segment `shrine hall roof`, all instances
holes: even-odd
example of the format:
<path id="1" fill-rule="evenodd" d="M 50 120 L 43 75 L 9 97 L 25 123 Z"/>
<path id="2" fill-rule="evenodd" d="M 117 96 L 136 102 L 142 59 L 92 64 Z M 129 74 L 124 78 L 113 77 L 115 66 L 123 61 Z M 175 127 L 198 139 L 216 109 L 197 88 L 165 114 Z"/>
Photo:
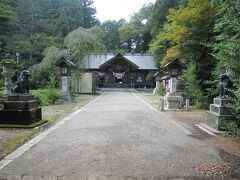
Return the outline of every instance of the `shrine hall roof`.
<path id="1" fill-rule="evenodd" d="M 122 56 L 140 68 L 137 69 L 144 70 L 157 70 L 157 69 L 154 58 L 153 56 L 149 54 L 145 54 L 135 53 L 134 54 L 130 53 L 124 53 L 126 54 L 122 54 Z M 108 53 L 104 54 L 91 54 L 84 57 L 83 62 L 81 66 L 81 68 L 86 69 L 90 69 L 88 70 L 95 69 L 99 69 L 100 66 L 108 61 L 112 59 L 117 55 L 113 53 Z"/>

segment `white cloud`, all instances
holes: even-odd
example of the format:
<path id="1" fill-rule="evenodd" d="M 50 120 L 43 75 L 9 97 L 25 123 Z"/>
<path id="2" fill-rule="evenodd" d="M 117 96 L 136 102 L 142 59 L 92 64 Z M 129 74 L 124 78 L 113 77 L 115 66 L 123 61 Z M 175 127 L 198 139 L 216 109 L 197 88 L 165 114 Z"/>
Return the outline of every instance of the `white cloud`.
<path id="1" fill-rule="evenodd" d="M 94 0 L 97 11 L 97 18 L 102 22 L 108 20 L 118 20 L 122 18 L 129 20 L 132 13 L 140 11 L 139 10 L 143 4 L 151 2 L 155 2 L 155 0 Z"/>

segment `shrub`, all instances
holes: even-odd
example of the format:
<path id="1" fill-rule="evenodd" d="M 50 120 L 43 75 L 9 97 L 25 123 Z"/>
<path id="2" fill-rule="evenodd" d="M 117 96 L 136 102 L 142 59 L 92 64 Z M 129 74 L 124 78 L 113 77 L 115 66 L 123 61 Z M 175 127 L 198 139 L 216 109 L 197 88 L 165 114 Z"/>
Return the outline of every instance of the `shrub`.
<path id="1" fill-rule="evenodd" d="M 163 96 L 165 95 L 165 89 L 162 83 L 160 83 L 157 89 L 157 91 L 158 95 Z"/>
<path id="2" fill-rule="evenodd" d="M 236 118 L 234 122 L 225 126 L 225 128 L 232 132 L 234 136 L 240 137 L 240 84 L 239 86 L 240 79 L 239 79 L 234 83 L 238 84 L 235 89 L 236 90 L 231 90 L 231 94 L 232 96 L 230 101 L 231 102 L 227 104 L 227 106 L 233 113 Z"/>
<path id="3" fill-rule="evenodd" d="M 183 70 L 182 74 L 179 78 L 180 80 L 180 84 L 178 88 L 182 91 L 182 94 L 185 99 L 188 99 L 194 104 L 195 108 L 199 109 L 200 108 L 207 108 L 208 106 L 208 101 L 207 97 L 203 95 L 203 93 L 200 88 L 199 83 L 196 76 L 196 65 L 190 63 L 187 68 L 188 69 Z"/>
<path id="4" fill-rule="evenodd" d="M 47 96 L 51 104 L 55 104 L 55 102 L 59 99 L 60 95 L 60 94 L 59 90 L 54 88 L 52 88 L 48 89 L 48 91 Z"/>
<path id="5" fill-rule="evenodd" d="M 35 96 L 37 100 L 39 100 L 40 105 L 45 106 L 53 104 L 55 104 L 58 99 L 60 98 L 60 94 L 59 90 L 54 88 L 49 88 L 51 89 L 34 90 L 31 91 L 31 93 Z"/>

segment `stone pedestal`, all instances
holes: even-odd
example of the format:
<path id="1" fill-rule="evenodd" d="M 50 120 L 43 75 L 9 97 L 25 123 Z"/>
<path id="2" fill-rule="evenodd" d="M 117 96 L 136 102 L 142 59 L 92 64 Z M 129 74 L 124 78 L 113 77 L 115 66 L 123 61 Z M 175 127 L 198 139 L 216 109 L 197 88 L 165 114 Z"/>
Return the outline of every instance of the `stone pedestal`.
<path id="1" fill-rule="evenodd" d="M 167 93 L 164 98 L 165 104 L 166 109 L 169 110 L 177 110 L 181 109 L 183 102 L 183 97 L 178 93 Z"/>
<path id="2" fill-rule="evenodd" d="M 227 109 L 226 105 L 229 101 L 228 99 L 214 98 L 214 100 L 213 104 L 210 105 L 210 111 L 207 112 L 207 124 L 217 130 L 221 130 L 222 128 L 223 123 L 232 122 L 230 121 L 234 120 L 234 117 L 231 112 Z"/>
<path id="3" fill-rule="evenodd" d="M 174 93 L 177 92 L 177 82 L 178 82 L 176 78 L 177 77 L 171 77 L 169 81 L 169 91 L 170 93 Z"/>
<path id="4" fill-rule="evenodd" d="M 156 81 L 156 86 L 153 91 L 153 94 L 156 95 L 158 94 L 159 87 L 160 85 L 160 81 Z"/>
<path id="5" fill-rule="evenodd" d="M 7 100 L 3 102 L 3 108 L 0 112 L 0 123 L 3 124 L 19 124 L 28 125 L 40 120 L 42 120 L 42 113 L 41 108 L 38 107 L 38 101 L 34 99 L 34 95 L 9 95 Z"/>
<path id="6" fill-rule="evenodd" d="M 62 76 L 61 79 L 61 98 L 66 101 L 71 101 L 73 100 L 73 96 L 71 92 L 70 91 L 70 77 L 68 76 Z"/>

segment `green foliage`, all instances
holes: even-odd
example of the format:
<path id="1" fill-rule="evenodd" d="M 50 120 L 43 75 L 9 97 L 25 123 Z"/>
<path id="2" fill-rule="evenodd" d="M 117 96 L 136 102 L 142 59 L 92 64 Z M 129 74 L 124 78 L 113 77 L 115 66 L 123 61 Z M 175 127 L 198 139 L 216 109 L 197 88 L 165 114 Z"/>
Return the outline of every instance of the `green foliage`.
<path id="1" fill-rule="evenodd" d="M 231 100 L 231 102 L 228 107 L 233 111 L 238 121 L 238 122 L 240 126 L 240 86 L 238 83 L 237 89 L 235 90 L 233 90 L 233 96 L 234 96 Z M 239 83 L 240 83 L 240 78 L 238 82 Z"/>
<path id="2" fill-rule="evenodd" d="M 46 48 L 43 53 L 44 57 L 45 56 L 42 62 L 38 64 L 33 66 L 30 68 L 32 79 L 32 87 L 36 88 L 39 87 L 45 87 L 47 86 L 50 79 L 51 78 L 54 76 L 55 79 L 58 79 L 60 75 L 59 74 L 59 69 L 56 65 L 56 62 L 63 56 L 67 54 L 67 51 L 65 50 L 58 50 L 56 47 L 52 46 L 53 47 Z"/>
<path id="3" fill-rule="evenodd" d="M 177 0 L 156 0 L 156 3 L 155 3 L 149 20 L 148 25 L 150 26 L 151 34 L 154 37 L 159 34 L 159 30 L 160 32 L 161 30 L 167 19 L 166 19 L 168 12 L 170 8 L 175 8 L 179 6 L 179 5 L 183 3 Z"/>
<path id="4" fill-rule="evenodd" d="M 218 13 L 218 18 L 215 25 L 215 34 L 216 32 L 215 41 L 211 45 L 214 49 L 213 55 L 218 61 L 217 67 L 214 72 L 215 75 L 218 76 L 223 73 L 227 70 L 230 77 L 233 82 L 235 87 L 232 91 L 232 95 L 231 100 L 228 106 L 234 114 L 236 118 L 236 122 L 226 126 L 229 130 L 233 132 L 236 136 L 240 137 L 240 79 L 239 81 L 240 70 L 239 72 L 240 66 L 239 60 L 240 54 L 240 12 L 240 1 L 235 1 L 225 0 L 217 1 L 214 2 L 220 7 L 219 15 Z"/>
<path id="5" fill-rule="evenodd" d="M 229 131 L 231 136 L 238 138 L 240 138 L 240 131 L 239 124 L 235 122 L 231 122 L 229 123 L 224 123 L 222 127 L 224 129 Z"/>
<path id="6" fill-rule="evenodd" d="M 64 43 L 70 54 L 74 59 L 75 63 L 78 62 L 80 62 L 86 54 L 93 52 L 101 52 L 105 50 L 105 47 L 102 40 L 103 34 L 103 33 L 100 28 L 94 27 L 90 29 L 85 29 L 80 27 L 67 35 L 64 41 Z"/>
<path id="7" fill-rule="evenodd" d="M 121 44 L 122 44 L 120 40 L 119 33 L 119 28 L 123 26 L 126 23 L 125 20 L 119 20 L 118 22 L 109 20 L 101 24 L 100 28 L 101 28 L 104 33 L 103 41 L 106 46 L 108 52 L 115 52 L 113 51 L 121 49 Z"/>
<path id="8" fill-rule="evenodd" d="M 4 39 L 3 35 L 6 34 L 8 29 L 7 28 L 8 24 L 14 17 L 14 13 L 7 0 L 0 0 L 0 40 L 3 40 Z"/>
<path id="9" fill-rule="evenodd" d="M 157 91 L 158 95 L 163 96 L 165 95 L 166 91 L 162 83 L 160 83 L 157 89 Z"/>
<path id="10" fill-rule="evenodd" d="M 40 105 L 45 106 L 53 104 L 55 104 L 60 97 L 60 91 L 57 89 L 53 88 L 49 88 L 49 89 L 36 90 L 32 90 L 31 92 L 37 99 L 38 101 L 39 99 Z"/>
<path id="11" fill-rule="evenodd" d="M 208 0 L 189 0 L 187 4 L 176 9 L 170 9 L 167 18 L 167 22 L 162 27 L 162 28 L 150 45 L 150 51 L 154 53 L 160 60 L 159 64 L 164 65 L 170 60 L 178 58 L 189 67 L 183 74 L 181 78 L 184 87 L 183 92 L 185 97 L 190 99 L 199 108 L 206 107 L 208 102 L 207 97 L 209 90 L 209 86 L 208 81 L 213 79 L 212 72 L 215 67 L 216 63 L 215 59 L 210 54 L 212 50 L 206 44 L 211 41 L 214 35 L 213 31 L 217 9 L 213 7 Z M 190 91 L 194 90 L 193 93 Z"/>
<path id="12" fill-rule="evenodd" d="M 146 23 L 144 22 L 149 20 L 149 14 L 152 12 L 153 6 L 152 4 L 149 4 L 142 7 L 139 12 L 134 14 L 131 18 L 130 22 L 125 24 L 121 27 L 119 28 L 119 32 L 121 41 L 123 44 L 125 51 L 132 52 L 132 51 L 137 52 L 145 52 L 149 49 L 148 45 L 151 40 L 150 30 Z"/>
<path id="13" fill-rule="evenodd" d="M 51 46 L 59 47 L 63 48 L 63 40 L 68 33 L 80 27 L 90 28 L 100 23 L 95 17 L 96 11 L 92 0 L 38 0 L 40 1 L 32 0 L 20 0 L 16 1 L 12 0 L 0 0 L 0 40 L 3 51 L 2 52 L 2 57 L 7 52 L 14 54 L 18 51 L 21 55 L 21 63 L 27 61 L 39 62 L 43 59 L 42 53 L 45 48 Z M 27 63 L 23 66 L 27 65 Z"/>
<path id="14" fill-rule="evenodd" d="M 238 59 L 240 55 L 240 18 L 239 20 L 240 12 L 240 2 L 238 1 L 225 1 L 220 12 L 219 13 L 219 17 L 215 26 L 215 32 L 219 34 L 215 37 L 214 51 L 213 55 L 219 60 L 219 66 L 217 67 L 221 67 L 225 66 L 226 67 L 231 71 L 231 75 L 233 79 L 238 78 L 240 74 L 240 70 L 239 72 L 240 66 L 239 61 Z M 222 74 L 225 70 L 226 69 L 222 68 L 222 72 L 218 72 Z"/>
<path id="15" fill-rule="evenodd" d="M 8 65 L 7 64 L 15 66 L 16 65 L 16 61 L 12 59 L 3 59 L 1 63 L 4 65 Z"/>
<path id="16" fill-rule="evenodd" d="M 188 69 L 183 70 L 183 71 L 180 77 L 179 76 L 180 82 L 179 88 L 181 92 L 182 90 L 182 94 L 185 99 L 189 99 L 193 103 L 196 108 L 206 108 L 206 107 L 208 104 L 206 96 L 205 98 L 199 86 L 199 83 L 196 76 L 196 65 L 190 63 L 187 68 Z"/>

